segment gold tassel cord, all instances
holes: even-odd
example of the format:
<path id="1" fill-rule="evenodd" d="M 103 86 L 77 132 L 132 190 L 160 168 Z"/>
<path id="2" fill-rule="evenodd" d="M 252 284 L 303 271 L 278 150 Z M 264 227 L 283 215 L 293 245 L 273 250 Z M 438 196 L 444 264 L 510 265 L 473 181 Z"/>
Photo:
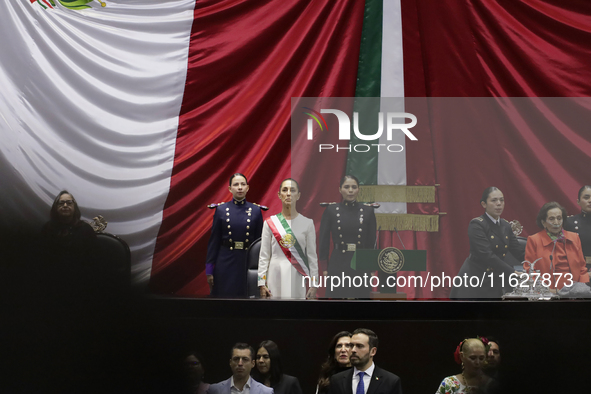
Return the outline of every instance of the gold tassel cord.
<path id="1" fill-rule="evenodd" d="M 386 214 L 376 213 L 377 226 L 383 230 L 394 231 L 395 227 L 397 231 L 409 230 L 415 231 L 438 232 L 439 230 L 439 215 L 400 214 Z"/>
<path id="2" fill-rule="evenodd" d="M 419 203 L 434 203 L 436 190 L 435 186 L 416 186 L 394 185 L 367 185 L 365 186 L 360 186 L 358 201 L 363 202 L 396 202 Z"/>

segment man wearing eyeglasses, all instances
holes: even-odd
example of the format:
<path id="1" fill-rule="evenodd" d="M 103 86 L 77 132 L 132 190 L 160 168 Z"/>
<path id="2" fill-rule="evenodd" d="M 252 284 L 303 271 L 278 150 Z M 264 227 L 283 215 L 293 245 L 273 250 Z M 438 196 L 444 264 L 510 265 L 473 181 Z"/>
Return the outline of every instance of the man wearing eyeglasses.
<path id="1" fill-rule="evenodd" d="M 230 363 L 230 367 L 232 371 L 232 377 L 227 380 L 214 384 L 209 387 L 208 394 L 273 394 L 273 389 L 265 386 L 250 377 L 250 372 L 255 365 L 254 354 L 254 349 L 246 343 L 236 343 L 232 349 Z"/>

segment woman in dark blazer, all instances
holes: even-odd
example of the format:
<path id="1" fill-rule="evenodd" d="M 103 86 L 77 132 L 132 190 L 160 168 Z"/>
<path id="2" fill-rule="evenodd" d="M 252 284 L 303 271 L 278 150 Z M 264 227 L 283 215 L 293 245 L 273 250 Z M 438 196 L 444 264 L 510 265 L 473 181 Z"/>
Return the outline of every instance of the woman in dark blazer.
<path id="1" fill-rule="evenodd" d="M 455 299 L 477 298 L 482 299 L 497 299 L 503 296 L 503 285 L 507 286 L 510 275 L 516 272 L 513 267 L 504 261 L 507 253 L 511 253 L 520 262 L 524 260 L 525 248 L 518 241 L 512 230 L 511 225 L 505 220 L 500 217 L 504 209 L 505 202 L 503 194 L 497 187 L 490 187 L 484 190 L 480 203 L 485 210 L 484 214 L 471 220 L 468 230 L 468 234 L 470 242 L 470 254 L 463 264 L 458 274 L 462 279 L 462 286 L 453 286 L 450 298 Z M 472 276 L 478 278 L 471 281 Z"/>
<path id="2" fill-rule="evenodd" d="M 297 378 L 283 373 L 283 369 L 280 354 L 276 343 L 270 340 L 267 340 L 260 343 L 257 349 L 255 358 L 256 366 L 252 371 L 252 377 L 257 381 L 267 386 L 273 388 L 275 394 L 302 394 L 302 390 Z"/>
<path id="3" fill-rule="evenodd" d="M 347 331 L 341 331 L 334 336 L 331 341 L 328 348 L 328 357 L 321 367 L 321 371 L 317 387 L 316 394 L 324 394 L 328 393 L 331 377 L 337 373 L 342 372 L 351 368 L 350 355 L 350 343 L 352 334 Z"/>

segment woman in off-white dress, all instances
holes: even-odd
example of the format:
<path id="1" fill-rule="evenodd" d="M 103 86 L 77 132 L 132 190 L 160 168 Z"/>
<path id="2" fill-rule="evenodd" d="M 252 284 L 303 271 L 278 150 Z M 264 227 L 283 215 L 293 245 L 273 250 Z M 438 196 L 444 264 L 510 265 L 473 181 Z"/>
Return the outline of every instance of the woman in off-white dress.
<path id="1" fill-rule="evenodd" d="M 292 179 L 287 179 L 282 182 L 278 195 L 282 202 L 282 212 L 265 220 L 263 227 L 258 272 L 258 282 L 261 298 L 316 298 L 316 287 L 308 283 L 314 284 L 318 277 L 318 266 L 316 250 L 316 239 L 314 223 L 311 219 L 305 217 L 297 212 L 296 203 L 300 196 L 299 187 L 296 181 Z"/>

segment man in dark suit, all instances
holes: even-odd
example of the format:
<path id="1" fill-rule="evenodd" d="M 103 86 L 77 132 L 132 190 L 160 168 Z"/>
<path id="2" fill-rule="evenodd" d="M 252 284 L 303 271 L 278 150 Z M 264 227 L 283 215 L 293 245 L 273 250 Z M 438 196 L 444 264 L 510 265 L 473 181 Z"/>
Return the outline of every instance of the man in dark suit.
<path id="1" fill-rule="evenodd" d="M 377 352 L 378 342 L 378 337 L 374 332 L 368 329 L 360 328 L 353 332 L 351 339 L 351 350 L 350 361 L 354 368 L 333 375 L 330 382 L 329 390 L 328 394 L 402 394 L 401 383 L 400 378 L 394 374 L 377 367 L 373 362 L 373 358 Z"/>
<path id="2" fill-rule="evenodd" d="M 483 370 L 487 375 L 493 379 L 493 381 L 489 386 L 488 394 L 504 393 L 509 391 L 509 387 L 514 387 L 514 382 L 507 382 L 501 374 L 500 371 L 501 356 L 500 351 L 500 343 L 495 337 L 487 336 L 489 343 L 489 351 L 488 349 L 486 364 Z"/>
<path id="3" fill-rule="evenodd" d="M 251 378 L 250 373 L 255 364 L 254 355 L 254 349 L 246 343 L 236 343 L 232 349 L 230 364 L 232 372 L 232 377 L 224 381 L 210 385 L 207 394 L 229 394 L 233 393 L 252 394 L 273 394 L 274 392 L 272 388 L 267 387 Z"/>

